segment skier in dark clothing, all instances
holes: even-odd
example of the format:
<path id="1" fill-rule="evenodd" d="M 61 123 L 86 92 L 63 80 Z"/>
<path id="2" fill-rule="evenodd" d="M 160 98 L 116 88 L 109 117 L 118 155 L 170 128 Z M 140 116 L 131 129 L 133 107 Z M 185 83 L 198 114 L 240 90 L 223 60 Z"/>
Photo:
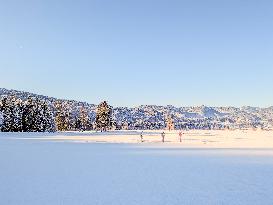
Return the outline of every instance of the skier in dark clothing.
<path id="1" fill-rule="evenodd" d="M 143 137 L 143 130 L 140 135 L 141 141 L 142 142 L 144 142 Z"/>
<path id="2" fill-rule="evenodd" d="M 163 144 L 165 141 L 165 134 L 164 130 L 161 134 Z"/>

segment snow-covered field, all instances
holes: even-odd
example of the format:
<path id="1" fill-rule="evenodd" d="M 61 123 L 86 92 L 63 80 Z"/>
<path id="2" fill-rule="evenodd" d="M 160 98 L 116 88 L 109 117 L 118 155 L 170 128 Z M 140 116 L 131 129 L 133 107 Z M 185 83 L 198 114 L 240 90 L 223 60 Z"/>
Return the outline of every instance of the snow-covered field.
<path id="1" fill-rule="evenodd" d="M 180 144 L 179 131 L 170 131 L 163 130 L 163 131 L 143 131 L 143 143 L 141 143 L 141 139 L 140 137 L 141 131 L 124 131 L 98 132 L 93 131 L 91 132 L 63 132 L 50 134 L 36 133 L 7 133 L 1 138 L 5 137 L 23 140 L 55 141 L 82 143 L 113 143 L 140 144 L 146 146 L 153 146 L 151 147 L 160 146 L 194 148 L 273 148 L 273 131 L 236 130 L 232 131 L 227 130 L 225 131 L 222 130 L 216 131 L 207 130 L 183 131 L 182 140 Z M 163 145 L 161 134 L 164 131 L 165 135 L 165 142 Z"/>
<path id="2" fill-rule="evenodd" d="M 104 204 L 127 205 L 134 204 L 138 205 L 183 204 L 232 204 L 236 205 L 245 204 L 256 204 L 271 205 L 273 201 L 273 132 L 259 131 L 189 131 L 184 133 L 181 144 L 177 132 L 166 132 L 166 143 L 161 143 L 160 131 L 150 131 L 144 133 L 144 143 L 140 142 L 139 132 L 131 131 L 117 131 L 119 132 L 99 133 L 90 132 L 78 133 L 74 132 L 47 134 L 27 133 L 0 133 L 0 205 L 35 205 L 39 204 L 59 205 Z"/>

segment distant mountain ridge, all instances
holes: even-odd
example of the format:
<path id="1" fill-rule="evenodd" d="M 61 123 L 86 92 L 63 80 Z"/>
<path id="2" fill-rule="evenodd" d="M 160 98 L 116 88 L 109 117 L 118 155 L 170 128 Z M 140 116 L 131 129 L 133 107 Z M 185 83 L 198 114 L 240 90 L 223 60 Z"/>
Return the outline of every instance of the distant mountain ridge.
<path id="1" fill-rule="evenodd" d="M 21 99 L 26 99 L 30 96 L 37 97 L 41 99 L 43 99 L 52 102 L 58 100 L 65 101 L 76 102 L 82 104 L 87 104 L 89 103 L 77 101 L 74 100 L 60 99 L 54 97 L 50 97 L 45 95 L 36 94 L 24 91 L 13 90 L 13 89 L 0 88 L 0 96 L 7 95 L 13 95 Z M 90 105 L 92 105 L 92 104 L 88 104 Z"/>
<path id="2" fill-rule="evenodd" d="M 131 108 L 129 107 L 117 107 L 113 108 L 113 119 L 120 129 L 161 129 L 166 127 L 166 118 L 170 117 L 174 123 L 176 128 L 201 129 L 219 129 L 230 128 L 234 129 L 239 128 L 247 128 L 251 127 L 256 128 L 260 127 L 263 128 L 272 128 L 273 122 L 273 106 L 267 108 L 263 108 L 246 106 L 238 108 L 234 107 L 211 107 L 207 106 L 185 107 L 177 107 L 170 105 L 166 106 L 150 105 L 143 105 Z M 26 99 L 28 96 L 32 96 L 49 101 L 53 103 L 56 101 L 63 101 L 68 103 L 72 110 L 78 110 L 82 105 L 88 110 L 90 118 L 93 122 L 95 119 L 95 115 L 96 105 L 72 100 L 67 100 L 59 99 L 42 95 L 39 95 L 27 92 L 0 88 L 0 96 L 7 95 L 13 95 L 21 99 Z"/>

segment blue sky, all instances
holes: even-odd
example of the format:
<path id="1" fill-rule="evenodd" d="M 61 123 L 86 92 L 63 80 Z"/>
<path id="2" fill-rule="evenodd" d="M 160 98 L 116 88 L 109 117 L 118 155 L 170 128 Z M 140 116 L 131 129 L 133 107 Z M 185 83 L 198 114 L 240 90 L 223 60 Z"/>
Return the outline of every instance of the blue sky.
<path id="1" fill-rule="evenodd" d="M 56 97 L 81 100 L 96 104 L 105 99 L 115 106 L 135 106 L 143 104 L 154 104 L 163 105 L 172 104 L 177 106 L 198 105 L 225 106 L 229 105 L 236 106 L 250 105 L 263 107 L 273 105 L 273 1 L 259 0 L 190 0 L 186 1 L 164 0 L 138 0 L 60 1 L 56 0 L 10 1 L 0 1 L 0 87 L 23 90 Z"/>

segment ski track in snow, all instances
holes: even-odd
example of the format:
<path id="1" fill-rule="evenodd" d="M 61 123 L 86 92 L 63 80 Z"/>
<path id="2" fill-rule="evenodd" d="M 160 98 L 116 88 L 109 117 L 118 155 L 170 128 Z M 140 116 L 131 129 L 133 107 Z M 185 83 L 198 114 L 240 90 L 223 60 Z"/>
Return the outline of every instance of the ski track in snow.
<path id="1" fill-rule="evenodd" d="M 120 205 L 162 205 L 201 204 L 254 205 L 260 204 L 271 205 L 273 200 L 273 189 L 272 185 L 273 173 L 273 148 L 260 146 L 256 148 L 251 147 L 239 148 L 237 146 L 228 148 L 219 148 L 206 145 L 202 148 L 202 142 L 194 142 L 197 147 L 188 147 L 173 143 L 162 144 L 158 141 L 151 143 L 112 143 L 74 143 L 75 139 L 52 140 L 52 138 L 61 136 L 74 137 L 76 133 L 39 134 L 35 133 L 0 133 L 0 205 L 35 205 L 39 204 L 60 205 L 86 205 L 90 204 L 103 205 L 107 204 Z M 200 134 L 205 138 L 210 137 L 224 139 L 221 134 L 214 132 L 200 132 L 188 135 L 189 139 L 196 139 Z M 123 135 L 130 136 L 133 132 L 120 132 L 119 135 L 109 133 L 112 138 L 118 138 Z M 90 136 L 90 133 L 79 133 L 79 137 Z M 265 133 L 264 138 L 272 135 Z M 99 134 L 103 138 L 108 139 L 103 134 Z M 243 137 L 235 135 L 234 139 Z M 155 138 L 158 133 L 152 133 Z M 251 134 L 246 139 L 252 139 Z"/>

